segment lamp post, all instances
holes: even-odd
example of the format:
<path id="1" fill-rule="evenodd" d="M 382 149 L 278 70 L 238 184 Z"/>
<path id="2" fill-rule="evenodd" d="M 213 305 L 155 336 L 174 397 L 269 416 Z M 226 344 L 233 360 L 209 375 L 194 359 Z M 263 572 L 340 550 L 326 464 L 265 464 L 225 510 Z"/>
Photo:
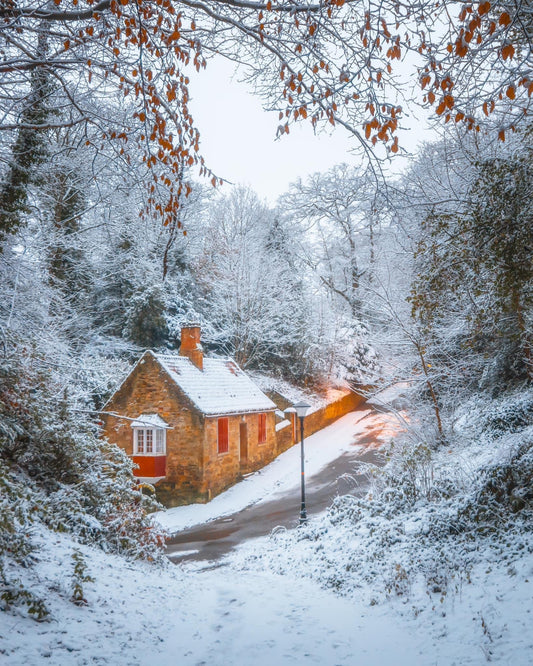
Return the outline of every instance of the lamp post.
<path id="1" fill-rule="evenodd" d="M 307 522 L 307 516 L 305 498 L 305 480 L 304 457 L 304 419 L 311 406 L 304 402 L 300 402 L 293 405 L 293 409 L 299 419 L 300 423 L 301 453 L 301 499 L 300 520 L 299 522 L 300 526 Z"/>

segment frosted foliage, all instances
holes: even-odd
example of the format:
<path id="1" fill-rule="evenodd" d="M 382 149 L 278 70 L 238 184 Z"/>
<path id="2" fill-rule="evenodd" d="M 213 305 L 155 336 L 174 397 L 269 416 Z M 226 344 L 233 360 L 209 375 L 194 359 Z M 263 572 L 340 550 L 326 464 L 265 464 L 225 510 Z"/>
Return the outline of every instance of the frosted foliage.
<path id="1" fill-rule="evenodd" d="M 21 588 L 8 573 L 10 561 L 31 565 L 33 525 L 42 524 L 55 531 L 71 533 L 80 542 L 95 544 L 107 551 L 154 561 L 160 559 L 163 542 L 162 534 L 148 521 L 147 512 L 159 506 L 137 488 L 132 473 L 132 463 L 120 449 L 97 438 L 94 426 L 84 415 L 72 410 L 66 399 L 58 399 L 55 377 L 42 367 L 42 357 L 33 352 L 25 356 L 25 363 L 11 361 L 3 365 L 0 376 L 0 503 L 1 507 L 0 534 L 0 572 L 4 589 L 0 598 L 5 608 L 22 605 L 38 615 L 44 613 L 42 604 L 32 591 Z"/>
<path id="2" fill-rule="evenodd" d="M 340 496 L 335 499 L 327 514 L 316 519 L 304 530 L 274 532 L 263 550 L 238 559 L 242 567 L 266 567 L 289 576 L 295 569 L 346 596 L 360 599 L 362 594 L 367 604 L 374 605 L 399 596 L 407 604 L 443 603 L 446 597 L 459 599 L 478 567 L 505 566 L 511 570 L 526 555 L 533 552 L 532 482 L 533 478 L 533 430 L 527 417 L 533 407 L 533 394 L 531 390 L 524 395 L 518 393 L 492 401 L 478 395 L 460 409 L 455 440 L 446 451 L 434 451 L 426 443 L 412 438 L 408 432 L 395 438 L 384 450 L 383 464 L 378 466 L 364 464 L 356 471 L 366 473 L 370 486 L 361 496 Z M 429 601 L 421 601 L 421 592 Z"/>

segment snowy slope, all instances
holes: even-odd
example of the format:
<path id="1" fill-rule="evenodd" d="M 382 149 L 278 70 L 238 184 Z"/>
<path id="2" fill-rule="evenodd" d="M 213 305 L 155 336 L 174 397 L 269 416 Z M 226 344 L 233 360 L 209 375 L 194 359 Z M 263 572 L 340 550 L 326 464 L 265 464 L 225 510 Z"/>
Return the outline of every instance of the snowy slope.
<path id="1" fill-rule="evenodd" d="M 187 666 L 206 664 L 214 666 L 236 666 L 284 664 L 316 664 L 322 666 L 465 666 L 492 663 L 513 666 L 530 666 L 533 652 L 532 614 L 533 556 L 526 556 L 511 572 L 496 564 L 488 571 L 480 567 L 473 573 L 472 582 L 444 601 L 423 594 L 406 604 L 401 599 L 370 606 L 365 590 L 348 598 L 339 597 L 334 591 L 321 589 L 315 581 L 304 578 L 298 566 L 281 575 L 254 564 L 254 552 L 261 552 L 267 540 L 257 541 L 238 557 L 246 557 L 251 569 L 244 574 L 236 562 L 202 571 L 169 565 L 165 570 L 133 563 L 81 546 L 95 582 L 85 584 L 86 607 L 77 607 L 69 601 L 69 562 L 74 544 L 65 536 L 42 533 L 42 557 L 34 570 L 23 575 L 38 580 L 40 586 L 54 589 L 48 598 L 54 619 L 46 624 L 0 612 L 0 663 L 12 666 L 80 666 L 85 664 Z"/>
<path id="2" fill-rule="evenodd" d="M 447 582 L 446 593 L 438 580 L 431 589 L 420 576 L 406 581 L 394 562 L 401 563 L 410 534 L 421 533 L 434 508 L 429 504 L 395 535 L 398 524 L 384 517 L 350 525 L 332 523 L 326 514 L 315 517 L 306 528 L 278 533 L 249 543 L 220 563 L 157 566 L 132 562 L 73 542 L 70 537 L 41 530 L 35 537 L 40 543 L 36 565 L 16 572 L 24 583 L 45 596 L 53 619 L 41 624 L 20 615 L 0 612 L 0 664 L 12 666 L 79 666 L 89 664 L 187 666 L 311 665 L 330 666 L 479 666 L 490 663 L 508 666 L 530 666 L 533 660 L 533 540 L 526 534 L 510 534 L 505 541 L 473 541 L 461 555 L 472 564 Z M 86 607 L 72 604 L 72 552 L 80 550 L 95 581 L 83 584 Z M 352 445 L 354 433 L 365 424 L 344 418 L 329 433 L 330 448 Z M 242 491 L 235 490 L 208 515 L 234 509 L 251 499 L 245 483 Z M 270 482 L 292 472 L 290 455 L 279 459 L 265 490 L 275 492 Z M 436 570 L 446 572 L 449 552 L 430 548 L 419 557 L 434 556 Z M 322 444 L 315 459 L 309 446 L 309 464 L 319 468 L 325 461 Z M 382 574 L 390 564 L 390 592 L 384 594 Z M 373 528 L 377 540 L 368 539 Z"/>

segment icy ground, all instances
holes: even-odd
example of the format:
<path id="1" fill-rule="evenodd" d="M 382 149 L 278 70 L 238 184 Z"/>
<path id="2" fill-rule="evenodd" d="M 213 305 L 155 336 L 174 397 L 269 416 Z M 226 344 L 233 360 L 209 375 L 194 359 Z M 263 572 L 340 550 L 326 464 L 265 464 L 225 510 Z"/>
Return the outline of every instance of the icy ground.
<path id="1" fill-rule="evenodd" d="M 24 617 L 0 612 L 0 663 L 11 666 L 36 665 L 66 666 L 86 664 L 188 666 L 233 666 L 293 664 L 332 666 L 462 666 L 492 663 L 513 666 L 528 666 L 533 663 L 533 556 L 525 554 L 511 565 L 492 561 L 477 565 L 454 592 L 443 597 L 414 589 L 409 597 L 396 596 L 373 603 L 370 589 L 354 587 L 347 596 L 339 596 L 333 585 L 325 589 L 313 577 L 312 566 L 304 554 L 310 543 L 305 539 L 293 543 L 294 550 L 280 575 L 276 563 L 290 539 L 277 543 L 268 537 L 249 543 L 222 563 L 212 566 L 186 565 L 158 567 L 126 561 L 74 543 L 68 536 L 42 531 L 35 536 L 41 544 L 37 565 L 19 572 L 20 578 L 45 595 L 52 614 L 51 622 L 38 623 Z M 72 554 L 75 548 L 83 553 L 93 582 L 83 584 L 87 605 L 78 607 L 69 601 L 72 591 Z M 350 446 L 363 424 L 353 418 L 349 429 L 344 418 L 328 430 L 335 447 Z M 249 503 L 253 493 L 245 482 L 231 489 L 231 500 L 218 501 L 220 513 Z M 291 465 L 291 455 L 276 460 L 280 480 Z M 342 558 L 347 541 L 330 545 L 328 556 Z M 308 453 L 310 466 L 314 464 L 311 445 Z M 264 481 L 271 472 L 269 468 L 259 478 Z M 194 520 L 209 519 L 197 513 Z"/>

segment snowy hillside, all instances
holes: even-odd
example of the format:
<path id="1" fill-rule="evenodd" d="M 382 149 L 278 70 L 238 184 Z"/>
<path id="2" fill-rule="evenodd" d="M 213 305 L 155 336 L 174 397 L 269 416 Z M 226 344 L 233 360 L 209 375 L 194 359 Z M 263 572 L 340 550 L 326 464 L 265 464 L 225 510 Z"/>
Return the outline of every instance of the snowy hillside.
<path id="1" fill-rule="evenodd" d="M 409 483 L 394 486 L 402 456 L 393 456 L 382 472 L 375 470 L 372 492 L 364 498 L 340 497 L 329 511 L 312 520 L 306 528 L 274 531 L 272 535 L 247 543 L 221 562 L 156 565 L 137 563 L 74 542 L 70 537 L 37 528 L 38 556 L 33 567 L 18 570 L 22 581 L 48 598 L 51 620 L 40 623 L 17 614 L 0 613 L 0 653 L 10 666 L 51 664 L 65 666 L 84 664 L 142 665 L 154 662 L 164 665 L 318 664 L 322 666 L 388 666 L 460 666 L 490 663 L 529 666 L 533 649 L 533 545 L 528 512 L 502 522 L 485 515 L 464 524 L 468 502 L 486 487 L 480 479 L 496 464 L 514 467 L 521 448 L 517 436 L 491 430 L 465 448 L 451 448 L 433 453 L 412 477 L 418 490 L 417 497 L 409 497 Z M 362 420 L 346 417 L 328 429 L 331 442 L 330 460 L 362 434 Z M 240 483 L 206 513 L 197 512 L 196 520 L 208 520 L 246 505 L 250 498 L 249 486 Z M 463 435 L 481 430 L 489 415 L 497 416 L 496 404 L 485 404 L 484 411 L 469 404 L 461 426 Z M 262 483 L 273 483 L 292 467 L 290 450 L 262 472 Z M 77 551 L 85 564 L 82 603 L 72 603 Z M 318 469 L 329 461 L 319 446 L 308 449 L 309 470 Z M 169 510 L 169 525 L 182 511 L 182 521 L 191 523 L 190 508 Z M 522 452 L 519 469 L 530 474 L 530 458 Z M 514 405 L 516 417 L 516 399 L 507 404 L 500 402 L 500 416 Z M 531 438 L 531 429 L 523 429 L 520 440 Z"/>

